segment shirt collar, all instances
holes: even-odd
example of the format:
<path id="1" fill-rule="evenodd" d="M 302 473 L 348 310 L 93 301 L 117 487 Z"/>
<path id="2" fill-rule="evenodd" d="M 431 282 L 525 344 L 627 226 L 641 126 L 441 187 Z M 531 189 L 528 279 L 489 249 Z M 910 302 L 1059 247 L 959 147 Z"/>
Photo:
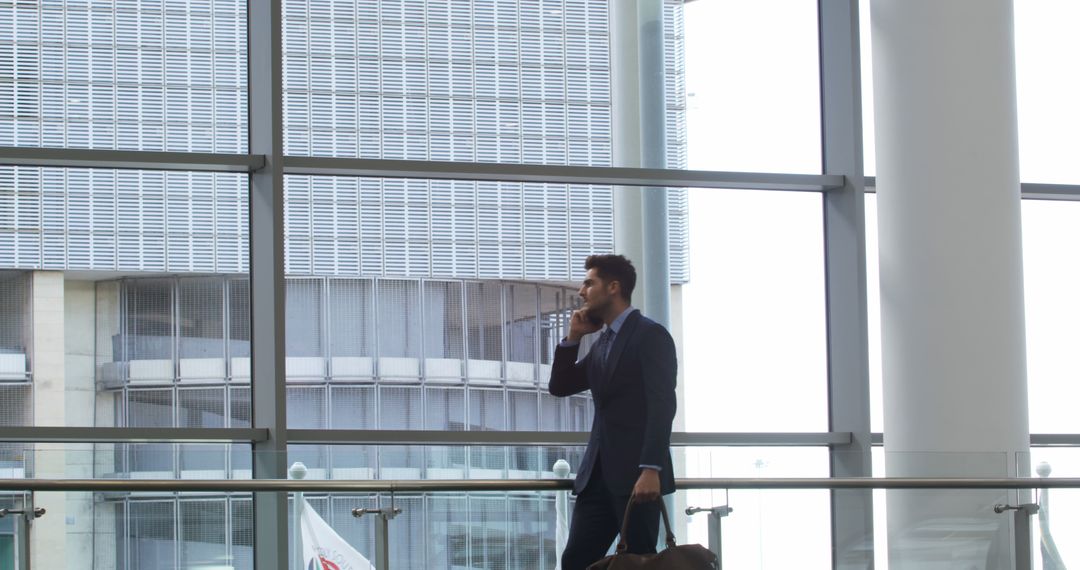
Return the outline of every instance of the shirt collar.
<path id="1" fill-rule="evenodd" d="M 628 306 L 625 310 L 616 317 L 608 327 L 613 331 L 613 334 L 618 334 L 619 331 L 623 324 L 630 314 L 630 313 L 634 311 L 634 307 Z"/>

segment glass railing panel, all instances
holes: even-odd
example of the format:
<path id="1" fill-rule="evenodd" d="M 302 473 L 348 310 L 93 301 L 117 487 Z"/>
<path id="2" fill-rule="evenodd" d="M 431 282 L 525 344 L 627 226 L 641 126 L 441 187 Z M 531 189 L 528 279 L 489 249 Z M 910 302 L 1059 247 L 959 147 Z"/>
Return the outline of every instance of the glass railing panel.
<path id="1" fill-rule="evenodd" d="M 253 530 L 251 494 L 238 492 L 216 493 L 128 492 L 34 492 L 31 506 L 45 511 L 28 526 L 19 524 L 20 514 L 8 514 L 0 525 L 0 567 L 13 569 L 16 560 L 23 555 L 15 544 L 28 534 L 30 567 L 74 567 L 106 570 L 145 568 L 216 568 L 253 569 Z M 3 495 L 0 501 L 25 510 L 25 503 L 19 496 Z"/>
<path id="2" fill-rule="evenodd" d="M 874 549 L 876 566 L 893 569 L 924 568 L 942 564 L 959 564 L 963 567 L 986 568 L 1012 568 L 1015 561 L 1015 531 L 1012 511 L 994 512 L 995 505 L 1017 505 L 1027 502 L 1028 492 L 1005 489 L 891 489 L 874 491 Z M 911 453 L 878 451 L 874 456 L 874 475 L 880 477 L 979 478 L 1003 478 L 1016 476 L 1019 466 L 1020 476 L 1026 476 L 1027 466 L 1020 466 L 1005 452 L 967 453 Z"/>
<path id="3" fill-rule="evenodd" d="M 706 508 L 729 506 L 733 511 L 720 519 L 723 562 L 727 568 L 831 568 L 830 539 L 829 492 L 825 490 L 735 490 L 715 489 L 679 492 L 674 495 L 673 523 L 679 543 L 690 542 L 708 546 L 710 542 L 709 512 L 686 515 L 687 507 Z M 677 465 L 681 454 L 685 457 L 685 478 L 739 478 L 828 477 L 828 451 L 822 448 L 714 447 L 675 448 L 674 455 Z"/>
<path id="4" fill-rule="evenodd" d="M 552 492 L 496 492 L 450 493 L 351 494 L 292 494 L 289 499 L 290 519 L 290 566 L 306 567 L 320 557 L 343 568 L 360 568 L 377 561 L 381 534 L 385 529 L 388 547 L 386 551 L 391 568 L 483 568 L 520 569 L 553 568 L 555 564 L 556 494 Z"/>
<path id="5" fill-rule="evenodd" d="M 583 446 L 538 446 L 532 445 L 510 446 L 450 445 L 327 445 L 295 444 L 289 446 L 286 463 L 290 466 L 303 463 L 305 479 L 360 480 L 488 479 L 548 479 L 556 476 L 555 463 L 564 459 L 570 467 L 570 477 L 574 476 L 584 451 Z"/>
<path id="6" fill-rule="evenodd" d="M 1080 544 L 1071 539 L 1080 531 L 1080 489 L 1053 488 L 1041 488 L 1036 491 L 1032 501 L 1040 506 L 1038 512 L 1032 519 L 1032 531 L 1034 568 L 1061 569 L 1071 566 L 1080 566 Z M 1072 447 L 1043 448 L 1031 448 L 1030 455 L 1032 476 L 1051 479 L 1080 477 L 1080 450 Z"/>
<path id="7" fill-rule="evenodd" d="M 997 489 L 903 489 L 873 492 L 854 490 L 722 489 L 678 491 L 668 502 L 678 543 L 697 543 L 721 551 L 726 568 L 831 568 L 838 562 L 865 559 L 874 548 L 877 567 L 895 569 L 920 568 L 957 559 L 974 568 L 1013 567 L 1022 539 L 1029 538 L 1035 565 L 1076 562 L 1078 553 L 1071 543 L 1080 493 L 1074 489 L 1044 489 L 1033 492 Z M 252 494 L 248 491 L 171 489 L 154 483 L 155 488 L 32 493 L 0 493 L 0 507 L 11 511 L 0 519 L 0 568 L 21 537 L 30 536 L 32 562 L 39 566 L 69 564 L 71 560 L 94 560 L 92 568 L 253 568 Z M 390 568 L 552 568 L 559 548 L 559 517 L 572 513 L 574 498 L 568 495 L 568 508 L 561 512 L 558 491 L 387 491 L 374 489 L 349 492 L 318 490 L 288 495 L 291 555 L 304 552 L 303 533 L 321 536 L 319 545 L 344 544 L 373 562 L 385 513 Z M 556 478 L 555 460 L 567 460 L 572 478 L 583 449 L 579 446 L 443 446 L 297 445 L 277 461 L 295 479 L 294 463 L 305 462 L 305 480 L 374 482 L 392 479 L 511 479 L 538 480 Z M 47 479 L 125 479 L 134 487 L 150 479 L 183 482 L 235 478 L 240 485 L 250 475 L 251 445 L 170 443 L 22 444 L 23 470 L 6 478 Z M 889 466 L 893 477 L 978 478 L 1012 477 L 1033 468 L 1035 476 L 1074 477 L 1079 471 L 1071 449 L 1036 449 L 1033 453 L 875 454 L 875 471 Z M 828 477 L 828 451 L 822 448 L 675 448 L 676 468 L 680 477 L 753 478 Z M 830 499 L 846 495 L 874 497 L 876 541 L 859 537 L 832 542 Z M 24 535 L 16 512 L 29 507 L 46 509 Z M 1028 516 L 1030 536 L 1025 535 L 1014 508 L 1032 503 L 1042 508 Z M 297 526 L 307 505 L 325 522 Z M 503 468 L 474 467 L 489 455 L 497 455 Z M 239 455 L 248 458 L 248 471 L 227 469 Z M 730 508 L 715 520 L 720 529 L 710 528 L 710 508 Z M 183 469 L 185 454 L 202 469 Z"/>

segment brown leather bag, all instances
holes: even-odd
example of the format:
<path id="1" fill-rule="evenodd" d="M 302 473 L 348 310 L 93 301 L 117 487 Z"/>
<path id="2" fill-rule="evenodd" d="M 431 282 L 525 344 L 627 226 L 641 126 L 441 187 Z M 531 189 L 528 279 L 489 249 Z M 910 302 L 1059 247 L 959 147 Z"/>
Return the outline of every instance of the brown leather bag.
<path id="1" fill-rule="evenodd" d="M 702 546 L 695 544 L 677 546 L 670 525 L 666 507 L 662 499 L 658 499 L 666 533 L 667 549 L 655 554 L 632 554 L 627 552 L 626 535 L 630 512 L 634 502 L 629 500 L 624 517 L 619 542 L 616 549 L 616 553 L 590 565 L 587 570 L 715 570 L 719 568 L 719 562 L 715 554 Z"/>

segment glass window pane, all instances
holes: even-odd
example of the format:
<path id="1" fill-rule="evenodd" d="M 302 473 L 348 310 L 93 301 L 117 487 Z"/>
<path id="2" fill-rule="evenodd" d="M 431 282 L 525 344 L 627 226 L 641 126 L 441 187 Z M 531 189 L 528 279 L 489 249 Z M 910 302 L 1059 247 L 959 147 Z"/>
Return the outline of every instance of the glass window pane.
<path id="1" fill-rule="evenodd" d="M 877 214 L 877 200 L 875 194 L 866 194 L 864 203 L 866 244 L 867 306 L 868 336 L 868 361 L 869 367 L 871 432 L 884 432 L 882 346 L 881 333 L 880 277 Z"/>
<path id="2" fill-rule="evenodd" d="M 250 284 L 248 279 L 228 279 L 229 298 L 229 335 L 228 352 L 231 357 L 241 359 L 250 357 Z M 238 366 L 232 371 L 233 377 L 250 378 L 250 366 L 245 367 Z"/>
<path id="3" fill-rule="evenodd" d="M 537 363 L 538 342 L 537 338 L 538 330 L 537 310 L 538 306 L 538 289 L 534 286 L 513 284 L 507 287 L 507 305 L 509 313 L 506 328 L 508 336 L 509 359 L 515 366 L 515 370 L 507 370 L 508 380 L 533 382 L 532 368 L 517 365 Z"/>
<path id="4" fill-rule="evenodd" d="M 431 359 L 453 359 L 460 361 L 464 356 L 464 331 L 462 322 L 463 314 L 462 284 L 458 282 L 425 281 L 423 285 L 424 289 L 424 303 L 425 355 L 430 364 L 426 372 L 428 377 L 440 375 L 438 369 L 432 369 L 439 362 L 430 363 Z M 457 373 L 452 376 L 460 377 L 460 362 Z"/>
<path id="5" fill-rule="evenodd" d="M 127 353 L 131 360 L 167 360 L 170 367 L 173 356 L 174 329 L 173 284 L 172 280 L 140 280 L 127 283 L 126 326 L 126 335 L 128 340 Z M 129 370 L 133 377 L 140 379 L 137 370 Z M 168 370 L 170 379 L 172 375 Z"/>
<path id="6" fill-rule="evenodd" d="M 874 117 L 872 48 L 870 0 L 859 0 L 860 63 L 862 110 L 863 150 L 864 174 L 868 176 L 875 176 L 876 170 L 875 122 Z"/>
<path id="7" fill-rule="evenodd" d="M 27 319 L 29 311 L 28 299 L 30 295 L 30 274 L 16 271 L 0 271 L 0 378 L 24 379 L 27 373 L 25 358 L 28 341 Z M 18 366 L 20 359 L 22 366 Z M 21 359 L 16 355 L 22 355 Z"/>
<path id="8" fill-rule="evenodd" d="M 1073 404 L 1080 396 L 1080 388 L 1075 380 L 1080 368 L 1080 357 L 1076 349 L 1080 340 L 1080 302 L 1075 293 L 1080 285 L 1080 268 L 1068 261 L 1075 255 L 1075 245 L 1080 239 L 1080 203 L 1065 201 L 1024 200 L 1022 204 L 1023 250 L 1029 408 L 1029 425 L 1032 433 L 1080 433 L 1080 423 Z"/>
<path id="9" fill-rule="evenodd" d="M 569 325 L 569 319 L 574 309 L 580 306 L 580 299 L 575 290 L 540 286 L 540 363 L 550 365 L 553 359 L 555 349 L 565 336 Z M 540 384 L 545 385 L 550 375 L 547 367 L 541 367 Z"/>
<path id="10" fill-rule="evenodd" d="M 419 358 L 421 354 L 421 326 L 419 282 L 383 279 L 378 281 L 379 317 L 379 353 L 381 357 L 398 357 Z"/>
<path id="11" fill-rule="evenodd" d="M 330 395 L 331 413 L 331 429 L 375 429 L 377 424 L 376 417 L 375 386 L 332 386 Z"/>
<path id="12" fill-rule="evenodd" d="M 286 356 L 305 358 L 322 357 L 322 315 L 323 281 L 318 279 L 288 279 L 286 283 Z"/>
<path id="13" fill-rule="evenodd" d="M 425 545 L 428 568 L 445 568 L 466 567 L 468 555 L 469 516 L 468 501 L 465 497 L 445 494 L 430 494 L 426 499 L 426 511 L 429 524 L 427 531 Z"/>
<path id="14" fill-rule="evenodd" d="M 817 173 L 821 171 L 818 22 L 817 4 L 800 0 L 786 0 L 779 2 L 732 1 L 687 3 L 685 9 L 686 128 L 690 168 L 729 171 Z"/>
<path id="15" fill-rule="evenodd" d="M 326 386 L 287 386 L 287 409 L 288 427 L 295 429 L 323 429 L 327 428 L 326 407 Z"/>
<path id="16" fill-rule="evenodd" d="M 461 431 L 465 429 L 465 390 L 457 388 L 429 387 L 425 389 L 426 409 L 424 430 Z"/>
<path id="17" fill-rule="evenodd" d="M 1080 169 L 1075 158 L 1080 154 L 1080 146 L 1076 134 L 1080 129 L 1080 110 L 1075 103 L 1080 97 L 1080 79 L 1074 73 L 1062 73 L 1071 63 L 1080 49 L 1080 40 L 1074 32 L 1080 20 L 1080 4 L 1067 0 L 1045 0 L 1038 2 L 1019 2 L 1014 4 L 1014 19 L 1016 62 L 1016 76 L 1021 180 L 1026 182 L 1080 184 Z"/>
<path id="18" fill-rule="evenodd" d="M 466 285 L 468 347 L 470 359 L 496 361 L 502 360 L 503 349 L 502 328 L 502 311 L 501 288 L 498 284 L 475 282 Z"/>
<path id="19" fill-rule="evenodd" d="M 556 8 L 525 2 L 461 4 L 429 3 L 357 4 L 355 9 L 328 11 L 318 5 L 295 1 L 286 2 L 283 28 L 285 151 L 291 155 L 488 162 L 611 165 L 613 134 L 609 15 L 607 2 L 574 1 L 553 3 Z M 675 167 L 685 166 L 685 117 L 683 67 L 682 1 L 666 1 L 664 54 L 669 124 L 669 162 Z"/>
<path id="20" fill-rule="evenodd" d="M 215 381 L 222 382 L 225 376 L 225 341 L 224 280 L 219 278 L 198 278 L 194 279 L 180 279 L 178 283 L 178 333 L 180 378 L 184 380 Z"/>
<path id="21" fill-rule="evenodd" d="M 177 427 L 200 428 L 225 428 L 225 387 L 218 387 L 197 389 L 183 388 L 178 390 Z M 189 478 L 199 477 L 208 478 L 226 478 L 226 457 L 231 445 L 179 444 L 181 476 Z"/>
<path id="22" fill-rule="evenodd" d="M 825 431 L 827 427 L 827 379 L 822 204 L 820 195 L 778 192 L 696 190 L 690 190 L 691 216 L 691 224 L 692 279 L 682 290 L 683 385 L 682 391 L 687 431 Z"/>
<path id="23" fill-rule="evenodd" d="M 469 391 L 469 404 L 470 430 L 477 431 L 495 431 L 505 429 L 505 416 L 506 408 L 504 396 L 504 391 L 497 389 L 493 390 L 473 389 Z"/>
<path id="24" fill-rule="evenodd" d="M 301 277 L 315 274 L 349 278 L 363 276 L 477 279 L 506 279 L 550 281 L 577 280 L 585 274 L 581 263 L 588 254 L 612 250 L 614 242 L 612 189 L 608 186 L 588 185 L 458 182 L 449 187 L 439 180 L 290 175 L 285 177 L 285 258 L 287 275 Z M 670 258 L 673 281 L 687 280 L 686 222 L 687 208 L 685 189 L 671 189 L 669 193 Z"/>
<path id="25" fill-rule="evenodd" d="M 374 298 L 373 285 L 370 280 L 352 279 L 329 279 L 328 284 L 328 313 L 330 353 L 333 358 L 344 357 L 370 357 L 374 355 L 374 319 L 373 302 Z M 334 376 L 349 375 L 346 370 L 340 370 L 335 366 Z M 347 368 L 343 359 L 342 367 Z"/>
<path id="26" fill-rule="evenodd" d="M 508 500 L 500 497 L 483 497 L 474 495 L 468 498 L 471 527 L 469 550 L 471 568 L 505 568 L 509 554 Z"/>
<path id="27" fill-rule="evenodd" d="M 230 498 L 231 528 L 230 558 L 232 566 L 238 570 L 254 568 L 254 555 L 253 551 L 254 529 L 252 502 L 250 498 L 234 498 Z"/>
<path id="28" fill-rule="evenodd" d="M 128 524 L 124 535 L 127 539 L 128 547 L 127 552 L 132 568 L 177 568 L 174 555 L 176 544 L 175 502 L 171 500 L 165 501 L 131 501 L 128 508 Z"/>
<path id="29" fill-rule="evenodd" d="M 213 500 L 179 500 L 179 514 L 180 520 L 178 541 L 180 546 L 180 566 L 184 568 L 196 568 L 220 564 L 227 556 L 227 503 L 223 498 Z"/>
<path id="30" fill-rule="evenodd" d="M 0 192 L 16 198 L 0 202 L 11 207 L 11 224 L 0 223 L 0 270 L 3 274 L 5 328 L 0 333 L 0 382 L 32 381 L 36 397 L 24 408 L 38 426 L 117 426 L 124 418 L 125 387 L 224 382 L 233 367 L 248 376 L 246 331 L 247 175 L 234 173 L 203 173 L 107 169 L 0 166 Z M 13 268 L 34 268 L 22 274 L 28 287 L 20 295 L 10 277 Z M 225 284 L 228 279 L 238 294 L 226 298 Z M 111 8 L 93 11 L 95 17 L 112 15 Z M 11 326 L 21 329 L 18 339 L 12 338 Z M 239 342 L 224 342 L 225 330 Z M 47 9 L 63 13 L 58 3 Z M 36 4 L 24 13 L 38 14 Z M 49 404 L 61 400 L 68 404 L 61 407 Z"/>

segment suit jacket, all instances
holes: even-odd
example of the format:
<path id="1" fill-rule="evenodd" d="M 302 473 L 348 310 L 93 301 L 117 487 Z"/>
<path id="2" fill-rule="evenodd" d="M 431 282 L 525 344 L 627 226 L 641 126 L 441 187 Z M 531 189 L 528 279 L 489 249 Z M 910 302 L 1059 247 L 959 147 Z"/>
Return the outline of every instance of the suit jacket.
<path id="1" fill-rule="evenodd" d="M 596 356 L 592 350 L 582 361 L 576 361 L 578 347 L 558 347 L 555 352 L 548 392 L 556 396 L 567 396 L 591 389 L 595 412 L 589 442 L 574 484 L 574 493 L 580 493 L 587 486 L 596 465 L 600 466 L 604 481 L 612 494 L 629 496 L 641 472 L 641 465 L 660 465 L 661 493 L 674 493 L 674 479 L 670 451 L 671 428 L 676 409 L 675 393 L 677 366 L 675 346 L 672 337 L 664 327 L 634 311 L 629 314 L 616 336 L 602 374 L 597 374 L 592 361 Z"/>

